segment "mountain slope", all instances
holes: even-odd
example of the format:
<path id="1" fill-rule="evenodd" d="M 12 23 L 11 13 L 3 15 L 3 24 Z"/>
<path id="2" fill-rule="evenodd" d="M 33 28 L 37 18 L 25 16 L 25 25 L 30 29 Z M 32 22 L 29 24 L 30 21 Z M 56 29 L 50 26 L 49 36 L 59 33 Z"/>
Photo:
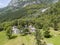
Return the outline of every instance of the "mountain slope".
<path id="1" fill-rule="evenodd" d="M 33 5 L 29 5 L 23 8 L 19 8 L 15 10 L 14 11 L 15 8 L 11 10 L 10 8 L 6 8 L 6 10 L 5 10 L 1 13 L 0 14 L 0 22 L 9 21 L 21 18 L 28 17 L 39 17 L 37 16 L 42 14 L 41 11 L 43 9 L 49 7 L 43 4 L 31 4 Z M 57 3 L 55 7 L 58 5 Z M 40 1 L 42 0 L 38 0 Z M 23 2 L 25 1 L 21 1 Z M 28 2 L 30 2 L 29 0 Z M 49 2 L 50 2 L 50 1 L 49 0 Z M 20 2 L 19 1 L 19 3 L 20 3 Z M 22 3 L 22 4 L 23 4 L 24 3 Z M 53 4 L 52 3 L 52 5 L 53 5 Z M 57 8 L 58 10 L 58 7 Z M 53 9 L 53 8 L 52 7 L 52 9 Z"/>
<path id="2" fill-rule="evenodd" d="M 28 5 L 35 4 L 50 4 L 54 2 L 57 2 L 59 0 L 11 0 L 10 4 L 9 2 L 9 7 L 12 8 L 19 8 L 24 7 Z"/>
<path id="3" fill-rule="evenodd" d="M 45 6 L 43 5 L 44 6 L 40 5 L 35 4 L 35 5 L 28 6 L 24 8 L 22 8 L 18 10 L 14 11 L 8 10 L 1 14 L 0 17 L 0 22 L 9 21 L 17 19 L 31 15 L 32 16 L 31 14 L 35 14 L 33 13 L 38 12 L 36 11 L 43 7 Z M 38 7 L 37 8 L 37 6 L 38 6 Z"/>

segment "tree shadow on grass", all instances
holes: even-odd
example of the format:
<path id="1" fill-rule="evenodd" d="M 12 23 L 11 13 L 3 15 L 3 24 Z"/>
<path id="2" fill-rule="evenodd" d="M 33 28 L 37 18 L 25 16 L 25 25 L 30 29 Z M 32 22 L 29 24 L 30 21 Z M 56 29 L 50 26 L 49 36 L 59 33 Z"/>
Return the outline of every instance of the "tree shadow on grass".
<path id="1" fill-rule="evenodd" d="M 18 36 L 12 36 L 11 39 L 14 39 Z"/>

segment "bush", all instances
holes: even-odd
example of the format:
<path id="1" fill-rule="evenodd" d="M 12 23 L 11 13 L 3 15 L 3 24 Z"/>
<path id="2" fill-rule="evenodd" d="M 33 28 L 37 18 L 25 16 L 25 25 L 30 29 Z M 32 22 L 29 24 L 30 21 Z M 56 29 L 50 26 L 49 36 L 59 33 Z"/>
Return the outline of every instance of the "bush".
<path id="1" fill-rule="evenodd" d="M 44 37 L 49 38 L 51 37 L 50 32 L 51 31 L 47 30 L 44 32 Z"/>
<path id="2" fill-rule="evenodd" d="M 30 32 L 28 28 L 24 28 L 26 29 L 23 29 L 21 35 L 26 36 L 24 35 L 30 34 Z"/>
<path id="3" fill-rule="evenodd" d="M 8 26 L 6 34 L 8 37 L 8 39 L 11 39 L 12 35 L 12 31 L 10 26 L 9 28 Z"/>
<path id="4" fill-rule="evenodd" d="M 0 31 L 3 31 L 3 27 L 0 26 Z"/>

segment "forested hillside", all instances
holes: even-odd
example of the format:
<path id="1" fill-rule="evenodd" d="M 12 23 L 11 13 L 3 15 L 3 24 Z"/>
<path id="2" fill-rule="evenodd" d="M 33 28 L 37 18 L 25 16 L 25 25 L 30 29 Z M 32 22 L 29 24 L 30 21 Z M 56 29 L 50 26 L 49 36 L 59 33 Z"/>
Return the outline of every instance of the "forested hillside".
<path id="1" fill-rule="evenodd" d="M 34 16 L 31 14 L 35 14 L 36 12 L 39 13 L 37 11 L 42 8 L 44 8 L 44 5 L 39 4 L 35 4 L 35 5 L 28 6 L 24 8 L 20 8 L 19 10 L 14 11 L 8 10 L 1 14 L 0 17 L 0 22 L 9 21 L 17 19 L 24 17 L 26 17 L 27 15 L 27 17 L 31 15 L 31 16 Z"/>
<path id="2" fill-rule="evenodd" d="M 43 13 L 41 13 L 40 9 L 45 8 L 47 8 L 43 5 L 38 4 L 40 5 L 34 5 L 28 6 L 24 8 L 19 10 L 20 11 L 11 12 L 9 11 L 5 14 L 0 15 L 0 22 L 4 22 L 5 21 L 8 25 L 8 23 L 12 23 L 13 24 L 12 22 L 17 23 L 18 26 L 18 20 L 20 24 L 20 22 L 25 23 L 21 21 L 26 21 L 24 22 L 28 21 L 28 23 L 33 23 L 35 26 L 35 23 L 40 23 L 37 25 L 42 24 L 40 25 L 45 26 L 47 23 L 49 27 L 50 26 L 55 27 L 53 26 L 54 24 L 58 25 L 59 28 L 60 26 L 59 25 L 60 21 L 59 17 L 60 19 L 60 12 L 59 14 L 60 10 L 60 4 L 59 6 L 60 2 L 57 3 L 49 6 L 51 7 Z M 37 12 L 37 16 L 36 14 Z M 39 13 L 39 11 L 40 11 L 40 12 Z M 28 18 L 29 18 L 29 19 L 28 20 Z M 8 21 L 8 22 L 7 23 L 7 21 Z M 39 28 L 40 28 L 40 27 L 39 26 Z"/>
<path id="3" fill-rule="evenodd" d="M 35 15 L 36 18 L 36 15 L 40 15 L 42 9 L 43 10 L 44 9 L 52 6 L 50 6 L 50 3 L 49 3 L 49 5 L 46 4 L 44 2 L 47 2 L 48 3 L 48 2 L 56 2 L 51 0 L 51 1 L 42 1 L 42 0 L 39 0 L 40 2 L 43 2 L 41 4 L 39 3 L 38 4 L 32 4 L 22 8 L 18 8 L 16 9 L 15 7 L 13 8 L 12 7 L 10 8 L 10 6 L 7 7 L 6 8 L 3 8 L 3 10 L 0 12 L 0 22 L 4 22 L 4 21 L 10 21 L 15 19 L 18 19 L 26 16 L 28 17 L 29 16 L 30 17 L 30 15 L 33 16 Z M 11 1 L 10 3 L 13 3 L 13 1 Z M 22 1 L 22 5 L 24 1 Z M 28 1 L 28 4 L 30 1 Z M 18 1 L 16 3 L 18 3 Z M 53 3 L 52 4 L 53 5 Z M 15 1 L 15 0 L 14 0 Z M 38 1 L 38 0 L 37 1 Z M 20 2 L 20 1 L 19 1 Z M 15 3 L 14 3 L 15 4 Z M 12 5 L 13 5 L 13 4 Z M 17 5 L 18 6 L 18 5 Z M 53 8 L 52 8 L 53 9 Z M 17 16 L 16 16 L 17 15 Z"/>

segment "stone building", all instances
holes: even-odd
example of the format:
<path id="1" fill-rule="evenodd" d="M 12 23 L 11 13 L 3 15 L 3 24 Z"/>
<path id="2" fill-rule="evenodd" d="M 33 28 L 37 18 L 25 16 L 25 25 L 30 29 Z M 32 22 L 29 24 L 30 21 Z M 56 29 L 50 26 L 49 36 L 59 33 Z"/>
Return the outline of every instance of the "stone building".
<path id="1" fill-rule="evenodd" d="M 30 32 L 35 32 L 36 28 L 34 26 L 30 25 L 29 24 L 29 28 L 28 26 Z"/>
<path id="2" fill-rule="evenodd" d="M 12 29 L 12 33 L 15 34 L 19 34 L 20 32 L 20 30 L 16 27 L 18 26 L 13 26 Z"/>

